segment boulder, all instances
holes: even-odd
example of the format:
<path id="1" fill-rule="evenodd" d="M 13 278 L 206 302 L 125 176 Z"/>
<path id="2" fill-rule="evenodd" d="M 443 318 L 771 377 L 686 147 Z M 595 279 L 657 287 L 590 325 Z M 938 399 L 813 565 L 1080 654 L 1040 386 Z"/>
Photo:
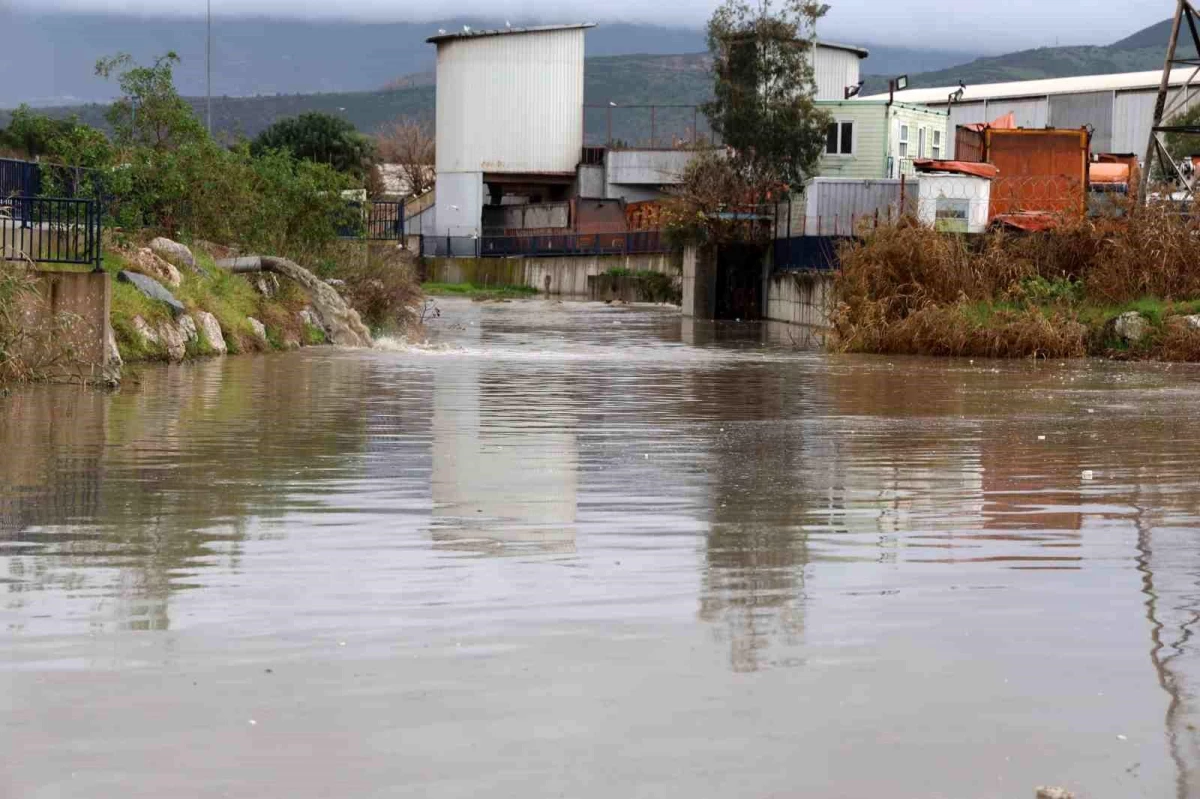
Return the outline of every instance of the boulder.
<path id="1" fill-rule="evenodd" d="M 183 278 L 176 267 L 164 260 L 147 248 L 143 248 L 124 255 L 130 270 L 152 278 L 159 282 L 175 287 L 179 286 Z"/>
<path id="2" fill-rule="evenodd" d="M 120 369 L 123 365 L 123 360 L 120 354 L 112 326 L 107 324 L 105 338 L 105 361 L 106 365 Z"/>
<path id="3" fill-rule="evenodd" d="M 1181 321 L 1191 330 L 1200 330 L 1200 315 L 1189 315 L 1181 317 Z"/>
<path id="4" fill-rule="evenodd" d="M 151 344 L 155 344 L 159 343 L 159 335 L 146 321 L 142 316 L 138 315 L 132 319 L 131 324 L 136 334 L 144 341 Z"/>
<path id="5" fill-rule="evenodd" d="M 1149 321 L 1137 311 L 1131 311 L 1123 314 L 1114 321 L 1114 333 L 1127 343 L 1135 344 L 1141 341 L 1149 331 Z"/>
<path id="6" fill-rule="evenodd" d="M 262 343 L 267 344 L 268 342 L 267 334 L 265 326 L 262 322 L 252 317 L 248 317 L 247 321 L 252 331 L 256 337 L 260 339 Z"/>
<path id="7" fill-rule="evenodd" d="M 203 311 L 197 311 L 195 315 L 197 326 L 207 342 L 210 349 L 216 354 L 225 355 L 228 349 L 218 321 L 213 314 Z"/>
<path id="8" fill-rule="evenodd" d="M 185 307 L 161 284 L 157 280 L 139 273 L 124 270 L 119 273 L 118 280 L 129 283 L 148 297 L 163 302 L 169 306 L 174 316 L 182 315 L 185 311 Z"/>
<path id="9" fill-rule="evenodd" d="M 186 335 L 178 323 L 168 321 L 162 323 L 158 329 L 159 339 L 167 351 L 169 360 L 173 362 L 182 362 L 186 356 Z"/>
<path id="10" fill-rule="evenodd" d="M 1036 799 L 1074 799 L 1074 794 L 1064 788 L 1058 787 L 1038 787 L 1036 790 Z"/>
<path id="11" fill-rule="evenodd" d="M 305 308 L 300 311 L 298 315 L 302 324 L 322 331 L 328 333 L 323 322 L 315 312 L 310 308 Z"/>
<path id="12" fill-rule="evenodd" d="M 178 326 L 180 331 L 188 343 L 198 341 L 199 336 L 197 326 L 195 322 L 191 316 L 185 314 L 178 319 Z"/>
<path id="13" fill-rule="evenodd" d="M 279 290 L 280 286 L 278 276 L 272 273 L 265 273 L 259 272 L 252 280 L 253 285 L 262 296 L 269 299 L 275 297 Z"/>
<path id="14" fill-rule="evenodd" d="M 173 264 L 197 271 L 196 260 L 190 249 L 184 245 L 163 237 L 159 237 L 152 240 L 149 244 L 149 248 L 157 255 Z"/>

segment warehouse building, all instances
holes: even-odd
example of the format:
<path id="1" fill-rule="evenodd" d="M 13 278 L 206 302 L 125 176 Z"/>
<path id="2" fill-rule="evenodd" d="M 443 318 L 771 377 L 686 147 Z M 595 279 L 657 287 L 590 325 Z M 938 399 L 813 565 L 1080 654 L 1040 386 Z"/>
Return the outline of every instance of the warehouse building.
<path id="1" fill-rule="evenodd" d="M 1089 126 L 1093 131 L 1091 152 L 1132 153 L 1144 158 L 1151 130 L 1155 105 L 1162 78 L 1162 71 L 1141 72 L 975 85 L 966 86 L 960 98 L 953 97 L 961 87 L 955 86 L 899 91 L 895 93 L 895 101 L 949 111 L 949 134 L 946 158 L 956 158 L 954 130 L 960 126 L 988 122 L 1010 113 L 1014 115 L 1017 127 L 1033 128 L 1053 127 L 1063 129 Z M 1188 108 L 1196 101 L 1197 87 L 1187 87 L 1193 69 L 1175 69 L 1171 76 L 1168 109 L 1180 100 L 1179 111 Z M 863 98 L 869 100 L 888 100 L 887 94 Z"/>
<path id="2" fill-rule="evenodd" d="M 676 148 L 591 148 L 584 158 L 584 74 L 585 34 L 593 23 L 573 24 L 494 30 L 443 32 L 426 40 L 437 47 L 436 98 L 436 190 L 429 210 L 409 220 L 409 232 L 465 240 L 485 235 L 485 219 L 509 219 L 503 205 L 561 205 L 575 198 L 636 201 L 659 197 L 664 186 L 677 182 L 689 154 Z M 818 99 L 840 101 L 860 80 L 860 62 L 869 55 L 865 49 L 821 42 L 813 50 L 812 59 Z"/>

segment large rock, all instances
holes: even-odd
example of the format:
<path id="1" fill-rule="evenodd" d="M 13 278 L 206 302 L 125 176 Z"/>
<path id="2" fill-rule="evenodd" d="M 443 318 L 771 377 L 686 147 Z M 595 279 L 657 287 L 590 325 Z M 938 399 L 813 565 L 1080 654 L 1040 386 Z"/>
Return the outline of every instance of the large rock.
<path id="1" fill-rule="evenodd" d="M 178 319 L 178 327 L 187 342 L 197 342 L 199 337 L 197 326 L 195 322 L 191 316 L 185 314 Z"/>
<path id="2" fill-rule="evenodd" d="M 168 357 L 172 362 L 181 362 L 186 356 L 186 346 L 187 340 L 185 332 L 179 324 L 175 322 L 168 321 L 162 323 L 158 329 L 159 339 L 166 349 Z"/>
<path id="3" fill-rule="evenodd" d="M 183 315 L 185 308 L 167 289 L 154 279 L 145 275 L 125 270 L 119 273 L 118 280 L 129 283 L 148 297 L 163 302 L 168 305 L 175 316 Z"/>
<path id="4" fill-rule="evenodd" d="M 326 334 L 328 332 L 324 323 L 312 308 L 303 308 L 298 315 L 300 320 L 304 325 L 321 331 Z"/>
<path id="5" fill-rule="evenodd" d="M 149 249 L 143 248 L 131 253 L 126 253 L 125 258 L 130 270 L 152 278 L 159 282 L 178 287 L 182 281 L 182 276 L 175 266 L 161 258 Z"/>
<path id="6" fill-rule="evenodd" d="M 261 272 L 253 277 L 252 282 L 259 294 L 268 299 L 275 297 L 279 291 L 280 285 L 278 277 L 272 273 L 263 273 Z"/>
<path id="7" fill-rule="evenodd" d="M 138 315 L 133 318 L 131 323 L 135 333 L 145 342 L 151 344 L 158 344 L 160 340 L 158 333 L 146 321 L 142 316 Z"/>
<path id="8" fill-rule="evenodd" d="M 119 370 L 123 365 L 123 360 L 120 354 L 113 329 L 110 325 L 106 325 L 105 346 L 105 362 L 107 366 L 113 367 Z"/>
<path id="9" fill-rule="evenodd" d="M 149 244 L 150 249 L 160 257 L 177 265 L 196 271 L 197 269 L 195 257 L 189 248 L 179 243 L 163 237 L 159 237 L 152 240 Z"/>
<path id="10" fill-rule="evenodd" d="M 210 349 L 216 354 L 225 355 L 228 350 L 218 321 L 213 314 L 203 311 L 197 311 L 195 315 L 197 326 L 207 342 Z"/>
<path id="11" fill-rule="evenodd" d="M 254 335 L 264 344 L 268 344 L 267 332 L 264 324 L 260 321 L 252 317 L 248 317 L 247 321 Z"/>
<path id="12" fill-rule="evenodd" d="M 1119 316 L 1114 323 L 1114 332 L 1125 342 L 1131 344 L 1137 344 L 1149 333 L 1149 321 L 1137 311 L 1130 311 Z"/>
<path id="13" fill-rule="evenodd" d="M 1200 315 L 1186 315 L 1188 316 L 1178 317 L 1187 328 L 1194 331 L 1200 330 Z"/>

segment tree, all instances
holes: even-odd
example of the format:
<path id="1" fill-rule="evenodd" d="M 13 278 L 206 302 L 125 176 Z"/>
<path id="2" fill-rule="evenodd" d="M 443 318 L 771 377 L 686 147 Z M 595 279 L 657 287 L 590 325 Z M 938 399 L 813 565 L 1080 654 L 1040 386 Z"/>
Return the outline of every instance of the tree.
<path id="1" fill-rule="evenodd" d="M 427 126 L 409 118 L 397 118 L 383 127 L 376 136 L 376 151 L 381 163 L 401 165 L 408 180 L 413 195 L 421 195 L 435 185 L 435 140 Z"/>
<path id="2" fill-rule="evenodd" d="M 372 142 L 356 131 L 353 125 L 342 118 L 317 112 L 309 112 L 296 117 L 279 120 L 261 133 L 251 144 L 251 151 L 256 157 L 270 150 L 286 150 L 296 158 L 329 165 L 339 172 L 360 176 L 369 165 L 373 154 Z"/>
<path id="3" fill-rule="evenodd" d="M 72 119 L 56 119 L 34 112 L 26 105 L 22 105 L 13 112 L 8 128 L 0 132 L 0 144 L 9 149 L 22 151 L 27 158 L 37 158 L 44 155 L 51 155 L 57 139 L 75 127 L 77 123 Z"/>
<path id="4" fill-rule="evenodd" d="M 712 100 L 704 106 L 704 113 L 730 149 L 731 166 L 744 174 L 750 185 L 765 186 L 781 183 L 796 187 L 812 174 L 825 145 L 829 116 L 816 106 L 814 76 L 810 56 L 815 42 L 815 24 L 827 11 L 829 7 L 809 0 L 781 0 L 777 9 L 771 0 L 760 0 L 755 8 L 745 0 L 728 0 L 714 12 L 708 24 L 707 41 L 713 60 L 714 91 Z"/>
<path id="5" fill-rule="evenodd" d="M 118 84 L 123 96 L 112 105 L 106 115 L 117 144 L 124 147 L 146 146 L 159 151 L 172 150 L 207 139 L 207 132 L 195 115 L 192 106 L 178 94 L 173 82 L 173 66 L 181 61 L 173 51 L 155 59 L 153 66 L 137 66 L 129 55 L 124 53 L 97 61 L 95 71 L 99 77 L 109 78 L 117 74 Z"/>
<path id="6" fill-rule="evenodd" d="M 1173 162 L 1177 164 L 1195 154 L 1200 154 L 1200 135 L 1184 133 L 1167 133 L 1164 138 L 1164 142 Z M 1200 105 L 1196 105 L 1176 115 L 1164 124 L 1175 127 L 1193 126 L 1200 126 Z M 1159 178 L 1173 178 L 1173 174 L 1159 174 Z M 1153 163 L 1159 167 L 1157 157 Z"/>

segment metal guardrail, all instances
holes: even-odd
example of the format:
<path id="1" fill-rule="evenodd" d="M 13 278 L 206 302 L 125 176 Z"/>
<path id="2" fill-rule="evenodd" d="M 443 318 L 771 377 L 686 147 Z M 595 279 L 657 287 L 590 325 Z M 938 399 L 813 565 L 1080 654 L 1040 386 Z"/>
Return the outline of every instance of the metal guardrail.
<path id="1" fill-rule="evenodd" d="M 39 165 L 33 162 L 14 159 L 0 159 L 0 197 L 6 198 L 13 197 L 28 197 L 37 196 L 41 190 L 41 177 Z"/>
<path id="2" fill-rule="evenodd" d="M 372 201 L 365 203 L 354 201 L 348 204 L 347 221 L 338 227 L 338 237 L 345 239 L 364 239 L 370 241 L 401 241 L 404 237 L 405 208 L 403 202 L 395 201 Z"/>
<path id="3" fill-rule="evenodd" d="M 39 263 L 85 265 L 99 271 L 102 267 L 102 212 L 100 203 L 93 200 L 62 198 L 9 197 L 0 199 L 0 258 L 7 260 L 31 261 Z"/>
<path id="4" fill-rule="evenodd" d="M 613 255 L 666 253 L 674 250 L 660 231 L 626 231 L 606 233 L 574 233 L 472 237 L 452 236 L 422 236 L 420 251 L 422 257 L 542 257 L 584 255 Z"/>

